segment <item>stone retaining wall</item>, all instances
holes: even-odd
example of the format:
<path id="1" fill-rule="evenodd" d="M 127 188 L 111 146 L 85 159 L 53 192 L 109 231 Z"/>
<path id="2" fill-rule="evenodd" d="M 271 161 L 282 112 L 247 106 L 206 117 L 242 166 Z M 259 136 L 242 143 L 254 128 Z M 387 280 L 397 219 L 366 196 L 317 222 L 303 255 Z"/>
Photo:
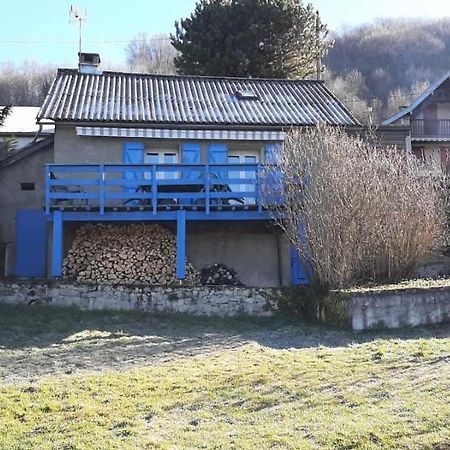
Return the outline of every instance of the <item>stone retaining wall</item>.
<path id="1" fill-rule="evenodd" d="M 304 315 L 331 324 L 348 327 L 358 331 L 376 327 L 395 328 L 442 323 L 450 320 L 450 288 L 411 289 L 350 294 L 337 292 L 332 292 L 322 297 L 302 289 L 284 289 L 233 287 L 169 287 L 121 285 L 117 286 L 89 284 L 32 282 L 1 282 L 0 287 L 0 302 L 12 304 L 37 304 L 63 306 L 74 306 L 89 310 L 109 309 L 114 310 L 135 310 L 164 313 L 184 313 L 207 316 L 233 316 L 243 314 L 255 316 L 270 316 L 279 310 L 292 314 Z"/>
<path id="2" fill-rule="evenodd" d="M 366 292 L 368 293 L 343 294 L 338 292 L 333 292 L 320 300 L 315 310 L 317 316 L 321 321 L 332 324 L 349 327 L 357 331 L 373 328 L 398 328 L 412 326 L 427 325 L 450 322 L 450 287 L 440 288 L 408 289 Z"/>
<path id="3" fill-rule="evenodd" d="M 109 309 L 118 310 L 138 310 L 152 312 L 164 312 L 187 313 L 198 315 L 214 316 L 232 316 L 242 314 L 258 316 L 270 316 L 278 308 L 276 299 L 280 294 L 278 289 L 235 287 L 167 287 L 122 285 L 118 286 L 86 284 L 62 283 L 20 283 L 2 282 L 0 286 L 0 302 L 12 304 L 38 304 L 62 306 L 74 306 L 89 310 Z"/>

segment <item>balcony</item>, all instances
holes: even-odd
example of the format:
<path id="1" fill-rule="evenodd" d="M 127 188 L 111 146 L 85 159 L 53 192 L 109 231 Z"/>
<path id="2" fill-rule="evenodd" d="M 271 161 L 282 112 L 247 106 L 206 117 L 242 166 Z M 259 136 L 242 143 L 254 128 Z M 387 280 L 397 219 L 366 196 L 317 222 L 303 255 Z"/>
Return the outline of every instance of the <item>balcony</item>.
<path id="1" fill-rule="evenodd" d="M 279 203 L 281 196 L 276 186 L 279 175 L 275 167 L 271 168 L 258 164 L 141 164 L 135 165 L 121 164 L 71 165 L 53 165 L 46 165 L 46 214 L 57 211 L 72 213 L 66 220 L 93 220 L 87 213 L 96 215 L 98 220 L 108 220 L 120 213 L 123 220 L 139 220 L 135 213 L 126 219 L 124 213 L 144 212 L 146 220 L 173 219 L 175 211 L 184 210 L 192 214 L 193 218 L 217 219 L 225 217 L 217 213 L 231 213 L 234 218 L 245 218 L 245 213 L 255 219 L 268 217 L 267 212 L 273 209 Z"/>
<path id="2" fill-rule="evenodd" d="M 439 120 L 428 120 L 418 119 L 411 122 L 411 133 L 413 138 L 450 138 L 450 120 L 445 119 Z"/>
<path id="3" fill-rule="evenodd" d="M 281 176 L 276 166 L 255 164 L 118 164 L 70 165 L 45 165 L 46 194 L 45 199 L 45 211 L 52 224 L 52 276 L 59 278 L 62 274 L 64 247 L 64 226 L 65 222 L 112 221 L 176 221 L 176 277 L 181 280 L 185 277 L 186 239 L 187 222 L 191 220 L 269 220 L 275 217 L 275 207 L 281 203 Z"/>

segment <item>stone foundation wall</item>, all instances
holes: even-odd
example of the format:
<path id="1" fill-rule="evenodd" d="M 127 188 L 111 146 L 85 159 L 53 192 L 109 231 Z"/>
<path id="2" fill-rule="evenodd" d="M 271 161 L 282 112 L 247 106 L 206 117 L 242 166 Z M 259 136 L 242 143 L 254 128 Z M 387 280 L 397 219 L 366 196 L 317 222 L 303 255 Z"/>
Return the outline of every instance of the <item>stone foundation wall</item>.
<path id="1" fill-rule="evenodd" d="M 196 315 L 217 316 L 231 316 L 243 314 L 258 316 L 271 316 L 277 308 L 276 298 L 281 294 L 277 289 L 237 287 L 173 287 L 139 286 L 122 285 L 118 286 L 65 283 L 11 283 L 5 282 L 0 284 L 0 302 L 12 304 L 35 304 L 65 306 L 74 306 L 88 310 L 110 309 L 115 310 L 135 310 L 164 313 L 188 313 Z"/>
<path id="2" fill-rule="evenodd" d="M 353 294 L 343 294 L 335 291 L 323 296 L 307 294 L 305 290 L 294 289 L 198 286 L 200 287 L 169 287 L 121 285 L 117 286 L 88 284 L 32 282 L 2 282 L 0 286 L 0 302 L 12 304 L 32 305 L 36 304 L 62 306 L 73 306 L 88 310 L 133 310 L 163 313 L 186 313 L 202 316 L 233 316 L 237 315 L 270 316 L 279 310 L 291 315 L 303 315 L 330 324 L 348 327 L 358 331 L 377 327 L 394 328 L 442 323 L 450 321 L 450 288 L 414 289 Z"/>
<path id="3" fill-rule="evenodd" d="M 440 288 L 408 289 L 369 292 L 365 293 L 347 294 L 336 292 L 331 292 L 319 301 L 315 308 L 310 308 L 321 321 L 335 325 L 351 327 L 354 331 L 359 331 L 374 328 L 396 328 L 435 324 L 450 322 L 450 287 Z"/>

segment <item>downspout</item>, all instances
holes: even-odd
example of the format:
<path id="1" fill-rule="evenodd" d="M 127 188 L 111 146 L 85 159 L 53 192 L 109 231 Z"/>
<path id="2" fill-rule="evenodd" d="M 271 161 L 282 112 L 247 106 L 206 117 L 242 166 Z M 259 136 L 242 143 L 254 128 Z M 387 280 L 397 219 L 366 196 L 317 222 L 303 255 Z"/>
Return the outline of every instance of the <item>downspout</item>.
<path id="1" fill-rule="evenodd" d="M 38 122 L 39 128 L 31 142 L 27 145 L 34 145 L 32 144 L 36 143 L 42 132 L 43 126 L 40 122 L 39 124 Z"/>

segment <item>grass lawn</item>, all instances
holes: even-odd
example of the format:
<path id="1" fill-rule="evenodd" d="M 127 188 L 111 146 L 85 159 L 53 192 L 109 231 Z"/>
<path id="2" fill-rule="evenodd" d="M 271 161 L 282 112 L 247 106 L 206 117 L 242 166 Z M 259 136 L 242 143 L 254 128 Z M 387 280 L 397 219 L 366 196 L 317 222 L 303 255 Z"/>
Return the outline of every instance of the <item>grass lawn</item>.
<path id="1" fill-rule="evenodd" d="M 231 319 L 227 320 L 143 315 L 111 312 L 86 312 L 41 308 L 17 308 L 0 305 L 0 361 L 3 377 L 0 383 L 0 449 L 184 449 L 190 448 L 225 449 L 450 449 L 450 325 L 393 332 L 373 332 L 362 335 L 277 318 L 269 320 Z"/>

